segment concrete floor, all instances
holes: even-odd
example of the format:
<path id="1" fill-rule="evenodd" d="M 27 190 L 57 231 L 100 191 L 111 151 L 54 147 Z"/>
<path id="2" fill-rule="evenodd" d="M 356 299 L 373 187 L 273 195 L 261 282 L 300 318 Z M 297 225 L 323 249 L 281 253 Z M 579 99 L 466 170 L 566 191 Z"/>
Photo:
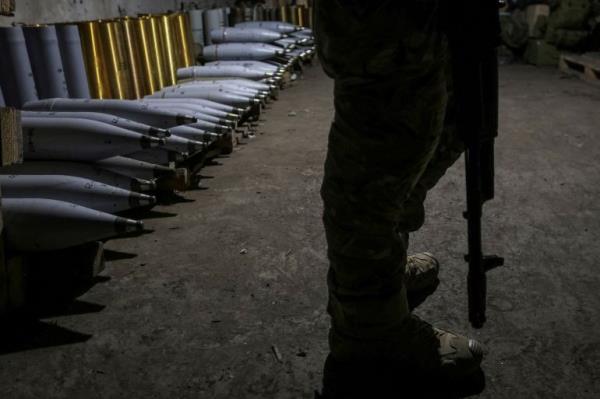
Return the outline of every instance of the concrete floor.
<path id="1" fill-rule="evenodd" d="M 328 126 L 332 116 L 331 82 L 316 68 L 311 68 L 301 83 L 285 92 L 267 113 L 262 133 L 217 165 L 203 170 L 205 189 L 184 194 L 193 201 L 160 208 L 147 223 L 156 233 L 142 237 L 112 241 L 107 246 L 113 251 L 103 280 L 58 314 L 12 332 L 13 342 L 3 342 L 0 360 L 0 398 L 279 398 L 309 398 L 320 385 L 322 365 L 327 352 L 326 337 L 327 328 L 325 275 L 327 266 L 319 193 Z M 600 273 L 597 268 L 600 233 L 600 139 L 600 89 L 577 80 L 561 78 L 556 71 L 516 65 L 502 68 L 501 136 L 499 140 L 497 199 L 486 208 L 486 242 L 489 250 L 506 256 L 506 267 L 489 274 L 489 321 L 483 330 L 471 331 L 466 318 L 465 265 L 461 260 L 466 244 L 462 161 L 454 167 L 428 198 L 428 222 L 412 240 L 413 251 L 430 250 L 442 261 L 440 289 L 417 311 L 422 317 L 441 326 L 472 334 L 485 342 L 491 351 L 485 362 L 486 386 L 481 398 L 596 398 L 600 391 Z M 282 355 L 278 361 L 273 346 Z"/>

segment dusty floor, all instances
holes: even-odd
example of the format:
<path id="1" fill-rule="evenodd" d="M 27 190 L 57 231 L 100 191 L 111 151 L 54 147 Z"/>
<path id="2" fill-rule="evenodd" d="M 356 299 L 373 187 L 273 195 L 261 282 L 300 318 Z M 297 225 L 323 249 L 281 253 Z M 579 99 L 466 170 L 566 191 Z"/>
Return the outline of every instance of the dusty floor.
<path id="1" fill-rule="evenodd" d="M 227 158 L 203 171 L 205 189 L 185 194 L 192 201 L 162 208 L 147 223 L 155 234 L 110 242 L 111 258 L 103 279 L 63 312 L 12 332 L 15 343 L 4 341 L 0 358 L 0 398 L 311 398 L 313 390 L 319 387 L 323 360 L 326 355 L 325 271 L 327 266 L 318 195 L 329 121 L 332 116 L 331 83 L 318 68 L 311 68 L 298 86 L 288 89 L 268 112 L 261 134 Z M 556 72 L 521 65 L 502 68 L 502 128 L 499 142 L 497 199 L 486 208 L 486 244 L 490 250 L 506 256 L 506 267 L 489 274 L 489 321 L 483 330 L 471 331 L 466 318 L 465 264 L 461 261 L 465 246 L 464 197 L 462 162 L 456 165 L 429 197 L 427 226 L 412 239 L 413 251 L 429 249 L 443 261 L 442 283 L 436 294 L 417 312 L 429 321 L 480 337 L 492 350 L 484 363 L 486 386 L 481 398 L 596 398 L 600 391 L 600 272 L 598 268 L 600 229 L 600 89 L 573 79 L 564 79 Z M 281 354 L 281 362 L 274 356 L 273 347 Z"/>

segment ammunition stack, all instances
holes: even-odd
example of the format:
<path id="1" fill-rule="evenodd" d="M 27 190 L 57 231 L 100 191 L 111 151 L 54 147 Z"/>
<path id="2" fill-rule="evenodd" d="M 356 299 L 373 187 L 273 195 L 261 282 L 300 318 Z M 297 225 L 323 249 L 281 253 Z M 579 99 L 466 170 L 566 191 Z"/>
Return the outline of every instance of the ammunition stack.
<path id="1" fill-rule="evenodd" d="M 11 106 L 20 115 L 23 162 L 11 162 L 0 169 L 5 246 L 10 258 L 23 255 L 23 259 L 50 259 L 45 254 L 72 254 L 79 259 L 88 258 L 93 276 L 102 268 L 102 241 L 115 237 L 145 233 L 143 221 L 130 219 L 133 209 L 138 217 L 175 192 L 198 188 L 200 169 L 212 158 L 232 152 L 236 144 L 254 135 L 262 112 L 299 74 L 315 53 L 307 6 L 272 8 L 258 6 L 251 9 L 230 9 L 190 10 L 158 15 L 142 15 L 99 21 L 0 28 L 0 52 L 5 57 L 0 65 L 0 106 Z M 0 289 L 0 314 L 13 302 L 1 299 L 9 289 Z M 6 268 L 0 269 L 0 288 L 8 286 Z M 93 252 L 82 256 L 82 247 Z"/>

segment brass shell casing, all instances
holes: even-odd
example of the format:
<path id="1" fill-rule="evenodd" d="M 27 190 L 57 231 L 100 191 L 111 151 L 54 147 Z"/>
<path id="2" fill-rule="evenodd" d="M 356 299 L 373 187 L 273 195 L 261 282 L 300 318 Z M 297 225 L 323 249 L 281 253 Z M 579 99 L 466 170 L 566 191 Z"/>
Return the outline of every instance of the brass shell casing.
<path id="1" fill-rule="evenodd" d="M 309 10 L 307 7 L 303 6 L 298 6 L 296 9 L 297 18 L 297 22 L 296 24 L 303 27 L 308 27 L 309 25 Z"/>
<path id="2" fill-rule="evenodd" d="M 108 74 L 112 89 L 113 98 L 120 99 L 131 99 L 135 98 L 133 87 L 131 80 L 132 70 L 127 57 L 127 51 L 125 47 L 125 36 L 122 27 L 118 22 L 112 21 L 102 21 L 100 24 L 100 29 L 106 61 L 108 68 Z"/>
<path id="3" fill-rule="evenodd" d="M 291 22 L 290 10 L 289 6 L 280 6 L 279 8 L 280 12 L 279 15 L 279 19 L 283 22 Z"/>
<path id="4" fill-rule="evenodd" d="M 174 30 L 174 36 L 176 48 L 176 52 L 178 55 L 178 68 L 189 67 L 195 64 L 193 52 L 193 41 L 188 13 L 180 12 L 171 15 L 172 22 L 172 26 Z"/>
<path id="5" fill-rule="evenodd" d="M 138 18 L 132 19 L 136 32 L 136 40 L 137 38 L 141 66 L 144 71 L 145 85 L 148 93 L 153 93 L 159 90 L 163 87 L 161 83 L 162 79 L 162 72 L 157 61 L 156 50 L 156 45 L 152 33 L 151 20 L 146 17 L 140 17 Z"/>
<path id="6" fill-rule="evenodd" d="M 98 21 L 90 21 L 88 22 L 82 22 L 78 24 L 84 59 L 90 90 L 90 94 L 92 98 L 101 99 L 107 99 L 112 98 L 111 84 L 109 79 L 108 68 L 105 59 L 100 30 L 100 25 Z"/>
<path id="7" fill-rule="evenodd" d="M 168 70 L 167 63 L 167 56 L 162 33 L 163 29 L 160 17 L 148 16 L 147 20 L 149 23 L 151 35 L 153 43 L 153 48 L 152 52 L 154 57 L 159 79 L 158 84 L 160 89 L 171 84 Z"/>
<path id="8" fill-rule="evenodd" d="M 178 11 L 178 13 L 159 15 L 144 15 L 137 18 L 126 17 L 114 20 L 83 22 L 79 24 L 79 28 L 91 92 L 93 98 L 138 99 L 177 82 L 177 69 L 193 66 L 195 62 L 192 33 L 188 13 Z"/>
<path id="9" fill-rule="evenodd" d="M 165 82 L 165 86 L 174 85 L 177 81 L 177 77 L 178 57 L 172 20 L 170 15 L 151 16 L 151 18 L 157 20 L 161 28 L 161 40 L 164 53 L 166 69 Z"/>
<path id="10" fill-rule="evenodd" d="M 126 17 L 118 21 L 122 29 L 125 41 L 124 43 L 128 62 L 130 67 L 132 92 L 134 98 L 139 99 L 146 95 L 151 93 L 149 87 L 149 80 L 147 77 L 147 73 L 142 54 L 142 48 L 143 44 L 140 39 L 136 24 L 136 20 Z"/>
<path id="11" fill-rule="evenodd" d="M 288 8 L 289 12 L 289 22 L 295 25 L 299 25 L 298 16 L 298 11 L 299 7 L 297 6 L 291 6 Z"/>

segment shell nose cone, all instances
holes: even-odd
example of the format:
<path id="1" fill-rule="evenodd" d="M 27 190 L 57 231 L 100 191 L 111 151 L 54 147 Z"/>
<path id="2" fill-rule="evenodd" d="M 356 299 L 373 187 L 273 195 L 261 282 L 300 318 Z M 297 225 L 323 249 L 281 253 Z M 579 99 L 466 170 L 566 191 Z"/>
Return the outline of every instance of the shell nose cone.
<path id="1" fill-rule="evenodd" d="M 139 201 L 141 206 L 148 206 L 155 205 L 157 201 L 155 197 L 151 195 L 141 194 L 140 197 Z"/>
<path id="2" fill-rule="evenodd" d="M 168 129 L 163 129 L 152 127 L 149 130 L 149 134 L 154 137 L 161 138 L 169 137 L 171 134 Z"/>
<path id="3" fill-rule="evenodd" d="M 142 232 L 144 229 L 144 224 L 142 221 L 138 221 L 121 217 L 117 217 L 115 221 L 115 228 L 117 232 L 122 234 L 138 232 Z"/>
<path id="4" fill-rule="evenodd" d="M 141 192 L 148 192 L 156 190 L 157 186 L 155 182 L 150 180 L 137 179 L 132 182 L 132 188 L 131 186 L 132 191 Z"/>
<path id="5" fill-rule="evenodd" d="M 141 207 L 150 206 L 154 205 L 156 202 L 156 198 L 153 196 L 144 194 L 136 193 L 131 193 L 129 200 L 130 206 L 133 208 Z"/>

